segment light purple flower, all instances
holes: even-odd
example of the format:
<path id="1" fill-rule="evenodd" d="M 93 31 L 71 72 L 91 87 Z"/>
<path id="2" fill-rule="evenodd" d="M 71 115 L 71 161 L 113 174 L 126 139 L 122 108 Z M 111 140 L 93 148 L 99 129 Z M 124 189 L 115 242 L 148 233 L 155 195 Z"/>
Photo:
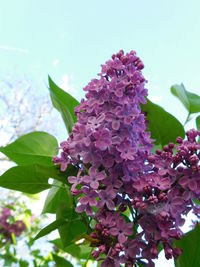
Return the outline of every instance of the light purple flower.
<path id="1" fill-rule="evenodd" d="M 94 136 L 96 140 L 95 142 L 95 146 L 99 149 L 103 151 L 107 149 L 111 144 L 111 137 L 110 132 L 107 128 L 103 129 L 105 128 L 101 129 L 100 131 L 100 129 L 94 133 Z"/>
<path id="2" fill-rule="evenodd" d="M 94 167 L 90 167 L 89 171 L 89 175 L 87 175 L 83 176 L 82 180 L 84 180 L 82 181 L 88 184 L 90 184 L 90 187 L 94 189 L 97 189 L 99 186 L 99 181 L 101 181 L 106 178 L 106 175 L 104 171 L 98 172 L 96 168 Z"/>
<path id="3" fill-rule="evenodd" d="M 78 176 L 69 176 L 68 179 L 69 183 L 74 184 L 72 186 L 72 190 L 74 190 L 78 184 L 80 184 L 82 182 L 81 171 L 79 171 L 77 175 Z"/>
<path id="4" fill-rule="evenodd" d="M 89 204 L 92 208 L 92 206 L 96 206 L 97 205 L 97 201 L 96 199 L 98 195 L 99 194 L 95 193 L 97 192 L 87 187 L 83 187 L 82 190 L 82 192 L 86 195 L 84 196 L 79 198 L 79 203 L 85 205 Z"/>
<path id="5" fill-rule="evenodd" d="M 88 127 L 93 131 L 94 131 L 99 128 L 102 124 L 102 123 L 105 119 L 105 115 L 103 114 L 101 114 L 98 118 L 94 116 L 88 118 Z"/>

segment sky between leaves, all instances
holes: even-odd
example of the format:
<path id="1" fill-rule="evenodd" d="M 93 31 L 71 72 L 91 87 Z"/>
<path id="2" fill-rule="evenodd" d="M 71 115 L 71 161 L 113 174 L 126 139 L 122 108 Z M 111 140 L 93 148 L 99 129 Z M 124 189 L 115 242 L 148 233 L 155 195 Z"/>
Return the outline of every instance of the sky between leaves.
<path id="1" fill-rule="evenodd" d="M 134 48 L 145 64 L 144 76 L 150 81 L 147 86 L 152 101 L 159 103 L 183 122 L 186 118 L 187 112 L 170 93 L 170 85 L 183 82 L 187 89 L 200 94 L 200 77 L 199 73 L 200 65 L 200 18 L 199 14 L 200 6 L 200 0 L 170 0 L 166 1 L 152 0 L 123 0 L 88 0 L 82 1 L 56 0 L 20 0 L 16 1 L 10 0 L 0 0 L 0 68 L 1 78 L 8 74 L 15 74 L 24 75 L 40 83 L 38 94 L 47 90 L 47 74 L 51 75 L 54 81 L 66 89 L 80 100 L 83 95 L 82 89 L 100 70 L 99 65 L 109 58 L 113 52 L 123 49 L 128 51 Z M 163 258 L 157 262 L 157 266 L 173 266 L 172 262 L 164 265 Z"/>

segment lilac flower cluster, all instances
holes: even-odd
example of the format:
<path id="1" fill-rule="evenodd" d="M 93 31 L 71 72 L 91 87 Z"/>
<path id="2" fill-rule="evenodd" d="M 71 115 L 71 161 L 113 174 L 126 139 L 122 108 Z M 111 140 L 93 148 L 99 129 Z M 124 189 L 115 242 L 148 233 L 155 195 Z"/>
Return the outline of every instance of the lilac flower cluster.
<path id="1" fill-rule="evenodd" d="M 5 239 L 7 243 L 7 241 L 12 242 L 12 236 L 11 238 L 12 233 L 17 237 L 21 235 L 21 233 L 27 228 L 22 220 L 16 220 L 15 222 L 11 222 L 11 218 L 13 218 L 12 214 L 12 210 L 6 207 L 3 207 L 1 212 L 0 221 L 0 235 L 2 235 Z M 3 240 L 3 238 L 0 239 Z"/>
<path id="2" fill-rule="evenodd" d="M 61 142 L 61 156 L 54 159 L 55 164 L 60 164 L 63 172 L 70 163 L 78 167 L 78 175 L 67 178 L 72 185 L 71 191 L 74 196 L 79 196 L 76 211 L 80 213 L 84 212 L 96 222 L 94 229 L 91 235 L 94 241 L 91 245 L 96 247 L 92 254 L 98 260 L 102 260 L 102 266 L 119 266 L 123 263 L 127 266 L 135 266 L 144 260 L 150 267 L 155 265 L 152 260 L 158 257 L 158 246 L 162 244 L 165 251 L 166 258 L 177 257 L 181 254 L 181 250 L 177 248 L 172 248 L 172 241 L 181 237 L 180 227 L 184 222 L 183 216 L 196 207 L 191 199 L 196 198 L 200 200 L 200 169 L 199 165 L 200 151 L 199 145 L 195 139 L 200 133 L 194 130 L 187 133 L 188 138 L 185 142 L 181 138 L 177 139 L 177 146 L 171 143 L 161 151 L 157 151 L 155 155 L 151 153 L 152 145 L 150 133 L 146 131 L 146 123 L 145 116 L 141 111 L 140 104 L 146 104 L 147 91 L 144 87 L 146 82 L 141 72 L 144 66 L 133 50 L 125 55 L 123 51 L 120 51 L 104 64 L 98 79 L 93 79 L 84 89 L 86 93 L 86 100 L 82 100 L 80 106 L 75 109 L 77 121 L 67 141 Z M 174 149 L 178 151 L 174 154 Z"/>
<path id="3" fill-rule="evenodd" d="M 144 231 L 145 240 L 155 248 L 150 248 L 150 258 L 157 258 L 158 254 L 158 244 L 162 244 L 164 249 L 166 258 L 169 259 L 173 257 L 176 258 L 182 253 L 181 249 L 172 247 L 172 243 L 174 239 L 180 239 L 182 235 L 181 226 L 184 225 L 186 215 L 192 210 L 195 214 L 198 209 L 199 211 L 199 206 L 195 205 L 194 199 L 200 200 L 200 144 L 197 140 L 200 135 L 200 131 L 192 130 L 186 132 L 187 138 L 185 141 L 180 137 L 176 138 L 177 145 L 171 143 L 163 148 L 163 151 L 157 150 L 155 154 L 148 155 L 149 170 L 145 171 L 141 177 L 133 186 L 135 189 L 132 196 L 132 201 L 134 209 L 139 211 L 140 215 L 138 222 Z"/>

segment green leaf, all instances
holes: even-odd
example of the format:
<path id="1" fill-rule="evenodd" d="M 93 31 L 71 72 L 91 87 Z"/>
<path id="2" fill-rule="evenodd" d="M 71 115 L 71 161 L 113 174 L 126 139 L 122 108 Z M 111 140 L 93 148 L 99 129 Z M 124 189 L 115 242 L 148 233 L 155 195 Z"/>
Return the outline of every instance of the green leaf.
<path id="1" fill-rule="evenodd" d="M 74 124 L 76 121 L 76 117 L 74 113 L 74 108 L 80 104 L 78 101 L 69 94 L 57 86 L 49 76 L 49 86 L 50 94 L 53 106 L 61 113 L 62 117 L 68 132 L 69 134 L 72 130 L 72 128 Z"/>
<path id="2" fill-rule="evenodd" d="M 66 223 L 66 220 L 64 219 L 59 219 L 61 220 L 56 220 L 44 228 L 38 233 L 34 239 L 35 240 L 36 240 L 46 235 L 47 235 L 53 231 L 57 229 L 58 229 L 58 227 Z"/>
<path id="3" fill-rule="evenodd" d="M 54 261 L 55 261 L 56 265 L 56 267 L 73 267 L 73 265 L 68 261 L 62 257 L 59 256 L 54 253 L 52 253 Z"/>
<path id="4" fill-rule="evenodd" d="M 167 112 L 161 107 L 153 103 L 148 99 L 147 100 L 147 104 L 143 105 L 142 106 L 142 111 L 146 114 L 148 122 L 148 129 L 151 133 L 151 138 L 155 140 L 154 144 L 163 146 L 171 142 L 175 142 L 177 137 L 180 136 L 184 138 L 185 134 L 184 129 L 181 123 L 173 116 L 169 113 Z"/>
<path id="5" fill-rule="evenodd" d="M 9 189 L 11 189 L 27 193 L 34 194 L 42 191 L 51 187 L 51 185 L 47 183 L 50 176 L 51 178 L 51 173 L 47 170 L 45 166 L 41 166 L 34 164 L 36 165 L 24 166 L 16 166 L 10 169 L 0 176 L 0 186 Z"/>
<path id="6" fill-rule="evenodd" d="M 59 170 L 61 169 L 60 168 L 56 166 L 50 167 L 52 168 L 51 173 L 52 171 L 52 178 L 53 178 L 66 184 L 70 186 L 71 188 L 71 186 L 68 181 L 68 177 L 71 176 L 76 176 L 78 171 L 78 170 L 75 166 L 71 165 L 70 164 L 67 168 L 67 170 L 63 172 Z"/>
<path id="7" fill-rule="evenodd" d="M 59 180 L 57 181 L 54 181 L 53 186 L 49 191 L 49 192 L 45 201 L 44 207 L 42 213 L 56 213 L 56 211 L 60 204 L 66 204 L 69 208 L 73 209 L 73 205 L 72 200 L 73 202 L 72 196 L 69 189 L 72 186 L 68 184 L 68 177 L 71 176 L 76 176 L 77 174 L 77 169 L 75 166 L 71 165 L 70 165 L 66 168 L 68 169 L 64 172 L 59 171 L 59 174 L 61 179 L 56 178 L 56 175 L 54 175 L 55 179 Z M 59 181 L 63 182 L 68 185 L 62 185 L 62 183 L 58 182 Z M 63 179 L 64 176 L 64 181 Z"/>
<path id="8" fill-rule="evenodd" d="M 57 149 L 58 145 L 57 140 L 51 135 L 45 132 L 33 132 L 22 136 L 12 143 L 8 145 L 5 147 L 0 147 L 0 152 L 4 153 L 4 154 L 19 165 L 39 164 L 42 165 L 53 165 L 52 158 L 53 155 L 57 155 L 58 151 Z"/>
<path id="9" fill-rule="evenodd" d="M 11 168 L 4 173 L 0 176 L 0 186 L 9 189 L 20 191 L 25 193 L 34 194 L 38 193 L 44 190 L 49 189 L 52 185 L 48 183 L 48 179 L 51 178 L 67 183 L 67 180 L 65 176 L 65 173 L 61 173 L 55 166 L 49 167 L 51 166 L 44 166 L 36 164 L 32 164 L 34 165 L 22 166 L 16 166 Z"/>
<path id="10" fill-rule="evenodd" d="M 141 267 L 147 267 L 147 263 L 146 263 L 141 260 L 138 262 L 138 266 Z"/>
<path id="11" fill-rule="evenodd" d="M 28 267 L 29 266 L 29 262 L 21 259 L 19 261 L 19 267 Z"/>
<path id="12" fill-rule="evenodd" d="M 4 261 L 4 265 L 2 265 L 7 267 L 9 266 L 13 266 L 13 263 L 17 263 L 18 261 L 15 257 L 14 255 L 7 253 L 5 254 L 0 254 L 0 259 L 1 257 Z"/>
<path id="13" fill-rule="evenodd" d="M 78 258 L 81 259 L 89 259 L 89 258 L 93 259 L 92 255 L 91 257 L 91 251 L 94 249 L 90 247 L 89 244 L 81 244 L 77 246 L 81 247 L 80 248 L 80 253 Z M 68 249 L 69 251 L 69 246 Z"/>
<path id="14" fill-rule="evenodd" d="M 15 233 L 12 232 L 11 235 L 12 241 L 15 246 L 16 246 L 16 238 Z"/>
<path id="15" fill-rule="evenodd" d="M 69 188 L 66 187 L 68 186 L 62 185 L 62 183 L 58 181 L 54 181 L 53 183 L 53 187 L 50 189 L 46 199 L 45 202 L 42 213 L 56 213 L 57 207 L 61 204 L 70 203 L 71 206 L 72 204 L 72 197 L 70 193 Z"/>
<path id="16" fill-rule="evenodd" d="M 194 204 L 199 206 L 200 205 L 200 201 L 196 198 L 193 199 Z"/>
<path id="17" fill-rule="evenodd" d="M 77 214 L 74 209 L 73 205 L 70 206 L 69 203 L 64 203 L 59 206 L 56 213 L 56 218 L 57 220 L 62 219 L 66 219 L 67 221 L 67 223 L 66 224 L 59 227 L 58 230 L 62 241 L 63 247 L 65 247 L 69 245 L 74 241 L 81 239 L 86 232 L 87 230 L 87 228 L 80 215 Z"/>
<path id="18" fill-rule="evenodd" d="M 190 231 L 190 232 L 183 236 L 181 240 L 178 240 L 174 242 L 175 247 L 179 247 L 183 249 L 183 253 L 182 254 L 176 261 L 176 267 L 198 267 L 200 263 L 200 225 L 198 224 L 197 224 L 194 230 Z"/>
<path id="19" fill-rule="evenodd" d="M 58 239 L 52 240 L 51 239 L 50 243 L 54 244 L 57 248 L 62 250 L 63 251 L 68 253 L 74 257 L 75 257 L 79 258 L 80 251 L 80 247 L 74 243 L 75 244 L 71 244 L 71 245 L 64 248 L 62 242 L 60 238 L 56 238 Z"/>
<path id="20" fill-rule="evenodd" d="M 182 84 L 180 85 L 173 85 L 171 88 L 171 93 L 178 98 L 188 111 L 189 115 L 193 113 L 197 113 L 200 112 L 200 96 L 190 92 L 186 90 L 184 85 Z"/>
<path id="21" fill-rule="evenodd" d="M 74 243 L 64 248 L 62 242 L 60 238 L 59 238 L 51 241 L 49 241 L 53 244 L 58 248 L 71 255 L 76 258 L 81 259 L 88 259 L 88 257 L 91 253 L 92 248 L 88 245 L 90 244 L 78 244 L 78 245 Z"/>
<path id="22" fill-rule="evenodd" d="M 200 130 L 200 114 L 196 119 L 196 124 L 197 130 Z"/>

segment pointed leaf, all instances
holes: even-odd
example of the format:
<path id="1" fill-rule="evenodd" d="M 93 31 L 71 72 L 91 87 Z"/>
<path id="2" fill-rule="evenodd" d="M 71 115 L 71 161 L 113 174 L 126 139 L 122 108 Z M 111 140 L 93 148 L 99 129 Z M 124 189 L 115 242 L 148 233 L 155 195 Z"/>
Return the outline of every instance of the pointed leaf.
<path id="1" fill-rule="evenodd" d="M 59 219 L 61 220 L 56 220 L 44 228 L 38 233 L 34 239 L 35 240 L 36 240 L 42 237 L 47 235 L 53 231 L 57 229 L 58 229 L 59 226 L 64 224 L 67 222 L 63 219 Z"/>
<path id="2" fill-rule="evenodd" d="M 180 85 L 173 85 L 171 88 L 171 93 L 179 99 L 188 111 L 189 114 L 196 113 L 200 112 L 200 96 L 190 92 L 186 90 L 185 86 L 182 84 Z"/>
<path id="3" fill-rule="evenodd" d="M 57 86 L 49 76 L 49 86 L 50 94 L 53 106 L 61 113 L 63 120 L 67 129 L 68 133 L 70 133 L 74 124 L 76 121 L 76 117 L 74 113 L 74 108 L 79 105 L 79 102 L 69 94 Z"/>
<path id="4" fill-rule="evenodd" d="M 56 264 L 55 267 L 73 267 L 73 265 L 68 261 L 62 257 L 59 256 L 54 253 L 52 253 L 53 257 L 54 260 Z"/>
<path id="5" fill-rule="evenodd" d="M 74 257 L 80 258 L 79 257 L 80 251 L 80 247 L 76 244 L 75 243 L 70 245 L 71 246 L 68 246 L 64 248 L 62 242 L 60 238 L 56 238 L 58 239 L 52 240 L 51 239 L 50 243 L 54 244 L 57 248 L 62 250 L 62 251 L 66 252 Z"/>
<path id="6" fill-rule="evenodd" d="M 72 205 L 72 197 L 69 190 L 65 184 L 64 186 L 61 182 L 57 181 L 54 181 L 53 184 L 52 188 L 50 189 L 46 199 L 42 213 L 56 213 L 57 207 L 61 204 L 70 203 L 68 204 Z"/>
<path id="7" fill-rule="evenodd" d="M 4 153 L 4 154 L 19 165 L 27 165 L 36 163 L 37 164 L 44 165 L 48 165 L 52 166 L 53 164 L 52 160 L 52 156 L 57 155 L 58 151 L 58 144 L 56 138 L 49 134 L 45 132 L 32 132 L 22 136 L 12 143 L 8 145 L 5 147 L 0 147 L 0 152 Z"/>
<path id="8" fill-rule="evenodd" d="M 177 259 L 176 263 L 176 267 L 195 267 L 199 266 L 200 262 L 200 225 L 198 224 L 197 224 L 194 230 L 191 231 L 184 236 L 183 236 L 181 240 L 178 240 L 174 242 L 175 247 L 179 247 L 183 249 L 183 252 L 181 256 Z"/>
<path id="9" fill-rule="evenodd" d="M 11 168 L 4 173 L 0 176 L 0 186 L 9 189 L 20 191 L 25 193 L 34 194 L 50 188 L 52 185 L 49 184 L 48 181 L 49 178 L 53 178 L 62 182 L 67 182 L 67 179 L 65 178 L 65 174 L 60 172 L 55 166 L 49 167 L 51 166 L 44 166 L 36 164 L 32 164 L 34 165 L 20 166 L 16 166 Z"/>
<path id="10" fill-rule="evenodd" d="M 148 129 L 151 133 L 151 138 L 155 140 L 154 144 L 158 145 L 159 144 L 163 146 L 169 143 L 170 142 L 175 142 L 177 137 L 180 136 L 184 138 L 185 134 L 184 129 L 182 125 L 176 118 L 166 111 L 161 107 L 160 106 L 153 103 L 148 99 L 147 100 L 147 104 L 143 105 L 142 106 L 142 111 L 145 112 L 148 122 Z"/>
<path id="11" fill-rule="evenodd" d="M 43 166 L 41 166 L 34 164 L 36 165 L 26 166 L 16 166 L 10 169 L 0 176 L 0 186 L 9 189 L 11 189 L 27 193 L 34 194 L 42 191 L 51 187 L 51 185 L 47 183 L 50 176 L 51 178 L 51 175 L 47 169 Z"/>
<path id="12" fill-rule="evenodd" d="M 90 244 L 76 244 L 74 243 L 64 248 L 62 242 L 60 238 L 56 239 L 49 242 L 52 243 L 57 247 L 65 252 L 66 252 L 76 258 L 81 259 L 88 259 L 88 256 L 90 256 L 92 248 L 88 245 Z"/>
<path id="13" fill-rule="evenodd" d="M 197 130 L 200 130 L 200 117 L 199 115 L 196 119 L 196 124 Z"/>
<path id="14" fill-rule="evenodd" d="M 56 217 L 57 220 L 62 219 L 67 219 L 68 221 L 69 222 L 64 225 L 60 226 L 58 229 L 63 245 L 63 247 L 65 247 L 71 244 L 73 241 L 81 239 L 86 232 L 87 230 L 87 228 L 80 215 L 78 215 L 75 211 L 73 206 L 71 207 L 66 203 L 64 204 L 60 205 L 57 210 Z"/>

